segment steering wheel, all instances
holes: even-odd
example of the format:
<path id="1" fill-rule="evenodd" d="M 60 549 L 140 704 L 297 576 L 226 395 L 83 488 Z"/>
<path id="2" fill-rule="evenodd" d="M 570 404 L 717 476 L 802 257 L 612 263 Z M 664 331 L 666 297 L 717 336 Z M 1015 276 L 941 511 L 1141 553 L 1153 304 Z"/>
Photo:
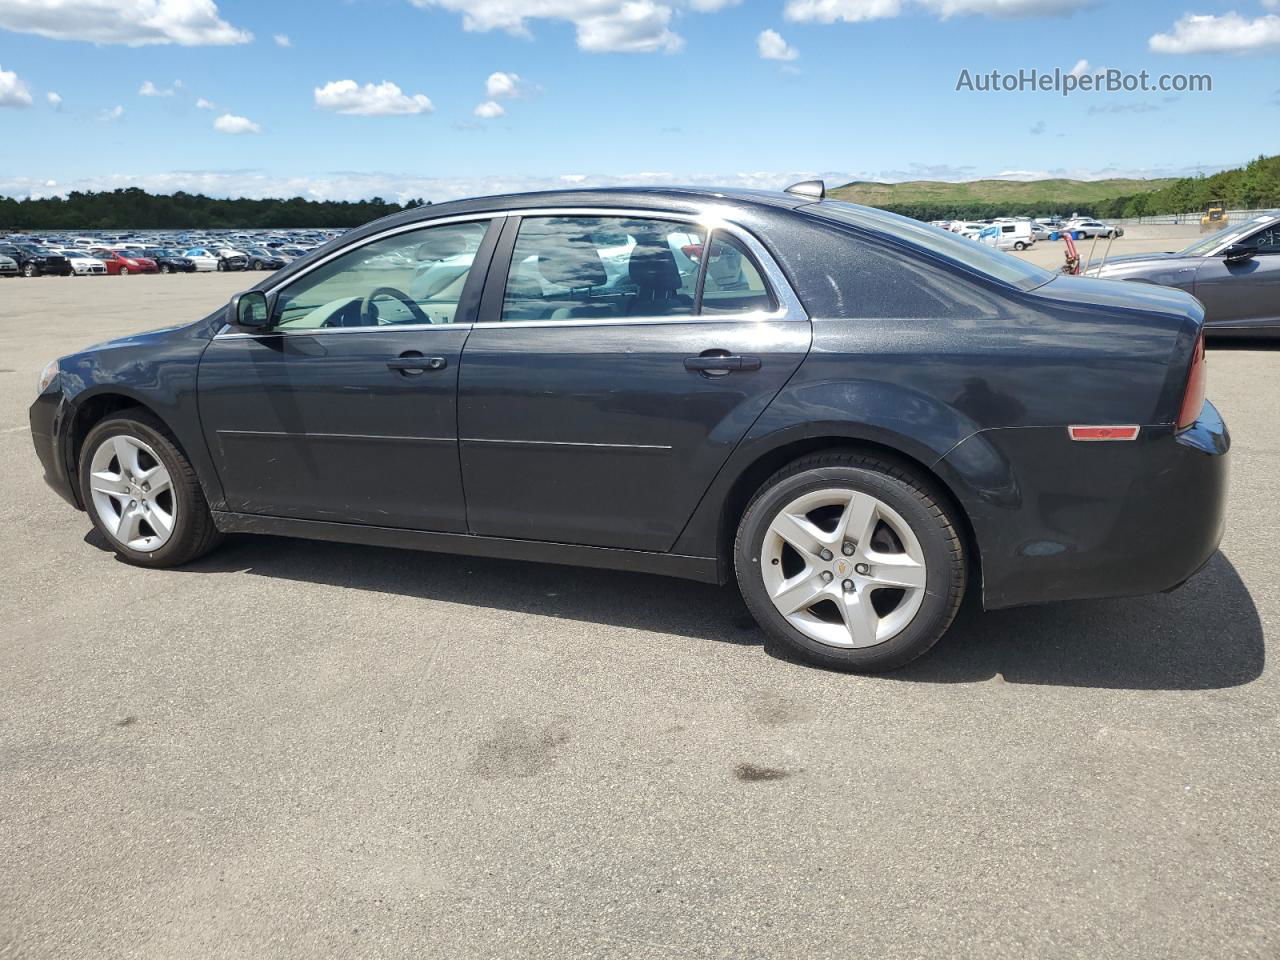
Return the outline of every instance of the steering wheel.
<path id="1" fill-rule="evenodd" d="M 382 296 L 389 296 L 401 302 L 411 314 L 416 322 L 422 324 L 430 324 L 431 320 L 415 301 L 403 292 L 393 287 L 383 286 L 372 291 L 364 300 L 361 310 L 361 326 L 379 325 L 380 321 L 373 301 Z"/>

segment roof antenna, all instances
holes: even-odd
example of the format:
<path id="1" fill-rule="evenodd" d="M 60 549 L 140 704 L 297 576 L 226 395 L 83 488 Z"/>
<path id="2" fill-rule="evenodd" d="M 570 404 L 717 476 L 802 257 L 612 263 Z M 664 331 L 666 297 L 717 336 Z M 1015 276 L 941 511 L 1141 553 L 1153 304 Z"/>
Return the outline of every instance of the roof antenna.
<path id="1" fill-rule="evenodd" d="M 785 188 L 784 192 L 795 195 L 820 200 L 825 197 L 825 185 L 822 179 L 813 179 L 795 183 Z"/>

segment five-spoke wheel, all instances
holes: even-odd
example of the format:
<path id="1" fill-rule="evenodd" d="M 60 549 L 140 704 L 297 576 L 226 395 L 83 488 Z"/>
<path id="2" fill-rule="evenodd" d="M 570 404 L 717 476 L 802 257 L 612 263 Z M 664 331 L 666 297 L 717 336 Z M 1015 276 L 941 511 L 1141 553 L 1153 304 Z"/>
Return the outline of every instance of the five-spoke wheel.
<path id="1" fill-rule="evenodd" d="M 779 470 L 761 486 L 741 517 L 735 548 L 735 568 L 743 597 L 754 616 L 772 637 L 805 659 L 827 666 L 866 671 L 892 669 L 921 655 L 943 635 L 957 612 L 967 582 L 964 546 L 943 491 L 905 465 L 850 451 L 806 456 Z"/>
<path id="2" fill-rule="evenodd" d="M 220 540 L 192 465 L 168 428 L 149 412 L 136 408 L 110 415 L 92 428 L 84 439 L 79 458 L 80 496 L 96 527 L 122 558 L 137 565 L 164 567 L 174 566 L 190 561 L 211 549 Z"/>

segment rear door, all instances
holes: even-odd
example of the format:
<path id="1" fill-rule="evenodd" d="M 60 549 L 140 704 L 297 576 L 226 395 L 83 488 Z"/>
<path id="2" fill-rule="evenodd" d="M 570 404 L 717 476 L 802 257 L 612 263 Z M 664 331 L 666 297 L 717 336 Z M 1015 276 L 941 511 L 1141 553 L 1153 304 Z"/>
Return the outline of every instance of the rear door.
<path id="1" fill-rule="evenodd" d="M 459 381 L 459 437 L 469 529 L 483 535 L 657 551 L 669 550 L 728 454 L 792 374 L 809 349 L 812 331 L 801 306 L 756 240 L 730 227 L 709 231 L 697 222 L 660 213 L 566 212 L 511 217 L 501 237 L 485 291 L 480 320 L 465 343 Z"/>

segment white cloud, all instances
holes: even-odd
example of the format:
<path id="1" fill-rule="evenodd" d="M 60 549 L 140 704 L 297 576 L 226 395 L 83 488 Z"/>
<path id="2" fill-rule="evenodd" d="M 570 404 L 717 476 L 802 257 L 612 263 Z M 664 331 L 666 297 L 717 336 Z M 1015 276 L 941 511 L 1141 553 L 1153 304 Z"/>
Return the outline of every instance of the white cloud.
<path id="1" fill-rule="evenodd" d="M 795 48 L 791 47 L 780 34 L 771 29 L 766 29 L 757 36 L 757 45 L 759 56 L 765 60 L 790 61 L 797 59 L 799 55 Z"/>
<path id="2" fill-rule="evenodd" d="M 1152 52 L 1170 54 L 1227 53 L 1245 53 L 1262 51 L 1280 47 L 1280 15 L 1268 14 L 1249 21 L 1233 11 L 1220 16 L 1187 14 L 1175 23 L 1170 33 L 1158 33 L 1149 38 L 1148 45 Z"/>
<path id="3" fill-rule="evenodd" d="M 527 20 L 544 19 L 565 21 L 575 24 L 578 47 L 587 52 L 672 53 L 682 49 L 683 39 L 669 28 L 677 0 L 658 2 L 654 0 L 411 0 L 414 5 L 425 8 L 437 7 L 462 14 L 464 30 L 481 32 L 498 29 L 520 36 L 530 36 Z M 687 0 L 692 9 L 707 12 L 729 5 L 723 0 Z"/>
<path id="4" fill-rule="evenodd" d="M 406 95 L 396 83 L 385 81 L 379 84 L 367 83 L 361 86 L 351 79 L 331 82 L 314 90 L 315 105 L 322 109 L 350 115 L 382 116 L 430 113 L 434 108 L 432 102 L 424 94 Z"/>
<path id="5" fill-rule="evenodd" d="M 505 114 L 505 110 L 502 105 L 493 100 L 488 100 L 477 105 L 473 112 L 475 116 L 487 119 L 499 117 Z"/>
<path id="6" fill-rule="evenodd" d="M 17 76 L 16 72 L 0 70 L 0 107 L 27 107 L 32 105 L 32 97 L 29 90 L 23 81 Z"/>
<path id="7" fill-rule="evenodd" d="M 256 134 L 261 132 L 261 126 L 245 117 L 228 113 L 224 113 L 216 118 L 212 125 L 215 130 L 222 133 L 235 135 L 251 133 Z"/>
<path id="8" fill-rule="evenodd" d="M 181 86 L 180 81 L 176 82 L 174 87 L 168 88 L 157 88 L 149 79 L 142 83 L 137 93 L 142 96 L 153 97 L 166 97 L 174 95 L 176 88 Z"/>
<path id="9" fill-rule="evenodd" d="M 897 17 L 911 7 L 944 19 L 955 16 L 978 15 L 1001 18 L 1010 18 L 1067 15 L 1082 7 L 1092 6 L 1097 0 L 958 0 L 788 0 L 783 14 L 788 20 L 830 23 L 839 21 L 858 22 Z"/>
<path id="10" fill-rule="evenodd" d="M 0 29 L 35 34 L 56 39 L 78 40 L 98 44 L 120 44 L 131 46 L 174 44 L 186 46 L 243 44 L 252 41 L 252 34 L 231 25 L 221 18 L 215 0 L 4 0 L 0 5 Z"/>
<path id="11" fill-rule="evenodd" d="M 117 105 L 112 108 L 101 111 L 99 115 L 101 120 L 112 122 L 121 119 L 125 112 L 125 108 L 121 105 Z"/>
<path id="12" fill-rule="evenodd" d="M 486 80 L 486 96 L 492 99 L 507 97 L 515 97 L 520 96 L 527 90 L 527 86 L 518 74 L 498 71 L 491 74 Z"/>
<path id="13" fill-rule="evenodd" d="M 216 109 L 216 105 L 211 101 L 205 98 L 201 97 L 196 100 L 195 105 L 198 109 L 211 110 Z"/>
<path id="14" fill-rule="evenodd" d="M 276 45 L 282 48 L 292 48 L 292 43 L 291 38 L 286 34 L 273 34 L 273 40 Z"/>
<path id="15" fill-rule="evenodd" d="M 59 94 L 53 91 L 46 92 L 46 99 L 49 104 L 56 109 L 62 105 L 63 99 Z"/>

